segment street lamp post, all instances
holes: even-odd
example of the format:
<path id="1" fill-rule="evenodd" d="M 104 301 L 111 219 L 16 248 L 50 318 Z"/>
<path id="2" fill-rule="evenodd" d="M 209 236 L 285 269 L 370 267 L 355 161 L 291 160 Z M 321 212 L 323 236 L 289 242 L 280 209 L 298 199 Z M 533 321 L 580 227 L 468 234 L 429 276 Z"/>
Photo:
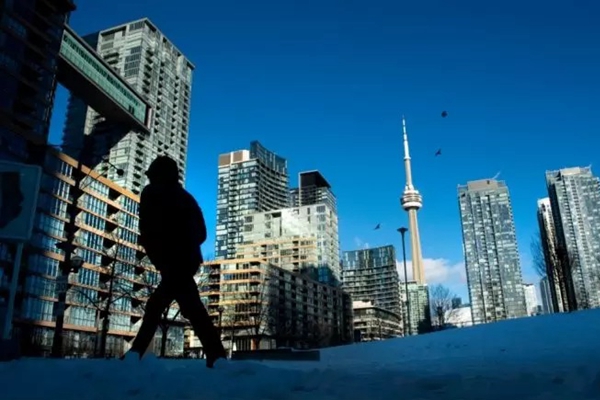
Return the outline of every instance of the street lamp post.
<path id="1" fill-rule="evenodd" d="M 220 336 L 222 333 L 222 315 L 224 311 L 224 307 L 223 306 L 219 306 L 217 310 L 218 312 L 219 317 L 218 322 L 218 326 Z"/>
<path id="2" fill-rule="evenodd" d="M 406 256 L 405 235 L 408 229 L 403 226 L 396 231 L 400 232 L 402 240 L 403 265 L 404 271 L 405 297 L 406 295 L 406 317 L 404 322 L 405 336 L 410 335 L 411 328 L 410 315 L 410 305 L 408 285 L 407 265 L 406 260 Z"/>
<path id="3" fill-rule="evenodd" d="M 57 243 L 56 247 L 64 252 L 64 256 L 63 260 L 59 265 L 59 274 L 56 279 L 57 300 L 56 307 L 56 320 L 51 353 L 51 357 L 62 357 L 63 353 L 63 344 L 64 314 L 66 306 L 66 295 L 68 288 L 68 280 L 70 272 L 77 273 L 84 262 L 79 256 L 74 256 L 75 246 L 74 244 L 75 234 L 77 230 L 76 219 L 78 212 L 78 202 L 84 188 L 81 185 L 82 180 L 90 174 L 83 174 L 81 161 L 77 159 L 77 164 L 73 171 L 74 184 L 71 188 L 72 197 L 71 202 L 68 206 L 68 223 L 65 224 L 65 241 Z M 116 169 L 119 176 L 124 175 L 124 170 L 115 167 L 111 164 Z M 83 154 L 80 153 L 80 159 Z"/>

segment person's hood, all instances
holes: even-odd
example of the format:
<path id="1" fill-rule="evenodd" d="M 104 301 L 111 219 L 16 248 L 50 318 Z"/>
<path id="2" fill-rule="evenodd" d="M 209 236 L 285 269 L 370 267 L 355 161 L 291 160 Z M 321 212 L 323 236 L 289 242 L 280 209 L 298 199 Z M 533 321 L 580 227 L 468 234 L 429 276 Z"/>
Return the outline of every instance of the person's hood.
<path id="1" fill-rule="evenodd" d="M 157 184 L 161 185 L 168 184 L 178 184 L 179 180 L 179 170 L 176 162 L 171 158 L 167 156 L 158 156 L 150 165 L 145 174 L 149 179 L 151 184 Z"/>

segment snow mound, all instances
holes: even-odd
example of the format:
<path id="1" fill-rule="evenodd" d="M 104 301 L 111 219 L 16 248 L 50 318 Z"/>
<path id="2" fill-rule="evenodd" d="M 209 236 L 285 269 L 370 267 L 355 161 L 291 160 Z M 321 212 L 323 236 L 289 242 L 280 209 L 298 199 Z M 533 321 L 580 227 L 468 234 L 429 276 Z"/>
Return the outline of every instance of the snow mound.
<path id="1" fill-rule="evenodd" d="M 282 400 L 309 399 L 314 400 L 335 399 L 354 400 L 393 399 L 424 400 L 428 399 L 445 400 L 497 399 L 582 400 L 600 399 L 600 309 L 576 313 L 520 319 L 402 339 L 346 346 L 322 350 L 321 362 L 286 362 L 218 361 L 213 370 L 206 369 L 204 360 L 162 360 L 151 358 L 140 361 L 26 359 L 0 364 L 0 399 L 55 399 L 69 400 L 116 399 Z"/>

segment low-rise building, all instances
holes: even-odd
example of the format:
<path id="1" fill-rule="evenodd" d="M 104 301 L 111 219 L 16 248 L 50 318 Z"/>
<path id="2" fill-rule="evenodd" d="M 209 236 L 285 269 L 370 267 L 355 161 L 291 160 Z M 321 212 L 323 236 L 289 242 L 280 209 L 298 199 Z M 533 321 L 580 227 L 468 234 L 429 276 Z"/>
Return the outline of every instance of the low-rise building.
<path id="1" fill-rule="evenodd" d="M 445 316 L 445 328 L 457 328 L 468 327 L 473 325 L 472 312 L 470 304 L 466 304 L 459 307 L 451 309 L 446 311 Z"/>
<path id="2" fill-rule="evenodd" d="M 377 305 L 372 301 L 353 301 L 353 309 L 355 337 L 357 332 L 362 341 L 367 341 L 380 340 L 403 336 L 402 321 L 401 316 Z"/>
<path id="3" fill-rule="evenodd" d="M 216 326 L 220 328 L 224 345 L 229 351 L 267 349 L 279 347 L 313 348 L 352 342 L 353 335 L 351 297 L 339 288 L 330 286 L 270 263 L 265 258 L 246 258 L 242 259 L 210 261 L 203 265 L 197 279 L 202 299 Z M 194 350 L 191 342 L 188 347 L 190 351 Z M 188 337 L 192 337 L 191 331 Z"/>

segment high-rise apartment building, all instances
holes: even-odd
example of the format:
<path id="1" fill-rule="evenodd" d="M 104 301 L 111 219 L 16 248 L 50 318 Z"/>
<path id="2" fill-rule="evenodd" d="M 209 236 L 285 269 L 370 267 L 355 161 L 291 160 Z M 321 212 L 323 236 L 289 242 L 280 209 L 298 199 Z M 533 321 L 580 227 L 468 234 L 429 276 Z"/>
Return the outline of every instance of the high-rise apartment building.
<path id="1" fill-rule="evenodd" d="M 84 258 L 84 265 L 78 274 L 72 274 L 64 314 L 64 344 L 68 353 L 92 354 L 98 346 L 97 335 L 102 303 L 107 301 L 107 282 L 114 280 L 106 270 L 119 270 L 121 289 L 130 286 L 131 263 L 140 264 L 129 257 L 141 255 L 137 243 L 136 207 L 137 196 L 90 170 L 79 161 L 57 152 L 46 142 L 57 80 L 82 97 L 80 114 L 85 115 L 87 102 L 103 113 L 96 118 L 105 127 L 118 124 L 121 132 L 131 125 L 146 133 L 152 110 L 147 102 L 104 61 L 66 24 L 70 13 L 75 7 L 71 0 L 48 1 L 10 1 L 0 7 L 0 60 L 0 85 L 2 93 L 0 104 L 0 159 L 37 164 L 44 169 L 33 237 L 23 252 L 17 299 L 13 312 L 14 337 L 21 337 L 23 352 L 31 351 L 35 345 L 35 354 L 43 353 L 53 336 L 58 304 L 54 288 L 65 253 L 55 245 L 65 243 L 67 226 L 75 228 L 75 254 Z M 134 319 L 140 320 L 139 310 L 132 310 L 124 297 L 112 302 L 107 349 L 109 353 L 119 354 L 138 328 Z M 2 242 L 0 246 L 0 295 L 5 295 L 6 283 L 11 277 L 15 254 L 13 244 Z M 83 149 L 72 144 L 89 144 L 80 140 L 84 133 L 82 129 L 70 135 L 64 148 L 74 155 L 84 154 Z M 89 148 L 101 156 L 103 151 L 112 148 L 98 138 Z M 74 204 L 76 220 L 70 220 L 69 204 Z M 109 175 L 118 176 L 119 169 L 113 166 Z M 78 190 L 72 188 L 83 174 Z M 113 260 L 106 265 L 107 257 Z M 109 139 L 119 139 L 118 134 Z"/>
<path id="2" fill-rule="evenodd" d="M 537 206 L 537 216 L 540 234 L 539 241 L 541 254 L 535 256 L 543 256 L 545 263 L 545 271 L 548 278 L 547 283 L 553 285 L 550 289 L 552 307 L 551 309 L 557 312 L 562 312 L 568 309 L 566 293 L 566 282 L 563 275 L 561 266 L 563 261 L 559 258 L 555 225 L 551 205 L 550 198 L 538 199 Z"/>
<path id="3" fill-rule="evenodd" d="M 61 44 L 64 27 L 75 7 L 73 0 L 40 0 L 36 1 L 0 1 L 0 161 L 44 164 L 44 155 L 40 154 L 45 148 L 47 141 L 56 88 L 56 75 Z M 0 240 L 0 323 L 3 333 L 6 313 L 16 316 L 10 300 L 10 282 L 15 271 L 15 261 L 18 257 L 19 248 L 15 242 Z M 22 258 L 24 264 L 29 257 L 26 253 Z M 0 346 L 3 346 L 4 336 L 0 341 Z"/>
<path id="4" fill-rule="evenodd" d="M 138 213 L 139 197 L 131 192 L 120 187 L 86 167 L 79 166 L 84 176 L 80 185 L 83 194 L 76 200 L 76 213 L 75 254 L 83 259 L 83 264 L 78 273 L 70 273 L 67 293 L 63 342 L 65 354 L 94 356 L 99 349 L 99 330 L 107 304 L 109 308 L 107 345 L 107 355 L 118 356 L 127 350 L 140 325 L 149 288 L 159 282 L 158 274 L 145 259 L 143 250 L 138 244 Z M 22 262 L 24 273 L 22 288 L 14 313 L 14 325 L 22 341 L 21 347 L 24 354 L 37 356 L 49 353 L 54 331 L 57 293 L 56 277 L 59 273 L 59 265 L 66 253 L 55 245 L 66 240 L 65 227 L 68 223 L 68 206 L 73 200 L 73 184 L 78 162 L 65 154 L 50 150 L 46 153 L 33 235 Z M 180 317 L 168 331 L 169 353 L 180 354 L 183 350 L 183 321 Z M 0 274 L 0 291 L 8 285 L 8 276 Z"/>
<path id="5" fill-rule="evenodd" d="M 554 307 L 552 299 L 552 295 L 550 287 L 549 280 L 548 276 L 544 276 L 540 281 L 540 288 L 542 307 L 544 313 L 547 314 L 553 313 L 558 311 Z"/>
<path id="6" fill-rule="evenodd" d="M 250 150 L 242 150 L 219 155 L 218 164 L 217 226 L 216 230 L 215 255 L 216 260 L 236 258 L 237 246 L 242 243 L 242 235 L 245 216 L 255 213 L 277 210 L 289 207 L 289 184 L 287 161 L 264 147 L 257 141 L 253 141 L 250 145 Z"/>
<path id="7" fill-rule="evenodd" d="M 563 250 L 565 262 L 561 263 L 562 278 L 565 282 L 566 300 L 569 310 L 583 309 L 600 307 L 600 179 L 594 176 L 590 167 L 577 167 L 546 172 L 546 179 L 556 236 L 556 252 Z"/>
<path id="8" fill-rule="evenodd" d="M 538 302 L 536 289 L 534 284 L 526 283 L 523 284 L 526 306 L 527 310 L 527 314 L 531 316 L 538 314 L 538 308 L 539 304 Z"/>
<path id="9" fill-rule="evenodd" d="M 47 139 L 56 86 L 56 71 L 64 26 L 75 6 L 72 0 L 39 0 L 37 1 L 2 1 L 0 8 L 0 71 L 0 159 L 22 162 L 30 162 L 30 145 L 46 144 Z"/>
<path id="10" fill-rule="evenodd" d="M 404 282 L 400 282 L 400 298 L 402 305 L 402 313 L 406 335 L 416 335 L 430 332 L 432 327 L 431 312 L 429 289 L 427 284 L 421 284 L 415 281 L 410 281 L 405 286 Z M 408 302 L 407 299 L 407 290 L 408 292 Z"/>
<path id="11" fill-rule="evenodd" d="M 96 32 L 85 37 L 86 41 L 103 59 L 106 63 L 120 74 L 131 87 L 135 90 L 152 106 L 153 114 L 149 134 L 109 121 L 79 98 L 70 95 L 64 133 L 64 151 L 73 156 L 80 159 L 84 148 L 85 156 L 81 161 L 87 165 L 93 165 L 96 170 L 119 185 L 139 194 L 146 183 L 145 172 L 151 161 L 158 155 L 167 155 L 176 160 L 180 170 L 180 181 L 184 184 L 188 141 L 192 76 L 194 66 L 152 22 L 145 18 Z M 114 168 L 108 168 L 111 164 L 123 170 L 125 174 L 117 175 Z"/>
<path id="12" fill-rule="evenodd" d="M 458 187 L 458 194 L 468 286 L 474 324 L 492 322 L 506 319 L 523 317 L 527 315 L 524 295 L 521 269 L 511 203 L 508 189 L 505 182 L 492 179 L 472 181 Z"/>
<path id="13" fill-rule="evenodd" d="M 306 172 L 300 172 L 298 179 L 298 187 L 290 189 L 290 205 L 293 207 L 318 204 L 326 204 L 333 212 L 337 213 L 337 203 L 336 198 L 331 189 L 331 186 L 319 171 L 310 171 Z"/>
<path id="14" fill-rule="evenodd" d="M 395 248 L 391 245 L 381 247 L 343 252 L 342 263 L 343 263 L 342 278 L 344 290 L 350 294 L 354 301 L 373 301 L 375 306 L 385 309 L 400 316 L 402 313 L 399 290 L 399 278 L 396 266 Z"/>
<path id="15" fill-rule="evenodd" d="M 337 213 L 332 210 L 327 203 L 321 203 L 245 215 L 241 229 L 241 242 L 237 248 L 238 257 L 263 257 L 282 268 L 308 275 L 320 282 L 336 286 L 341 282 L 341 274 L 339 258 L 339 241 Z"/>

